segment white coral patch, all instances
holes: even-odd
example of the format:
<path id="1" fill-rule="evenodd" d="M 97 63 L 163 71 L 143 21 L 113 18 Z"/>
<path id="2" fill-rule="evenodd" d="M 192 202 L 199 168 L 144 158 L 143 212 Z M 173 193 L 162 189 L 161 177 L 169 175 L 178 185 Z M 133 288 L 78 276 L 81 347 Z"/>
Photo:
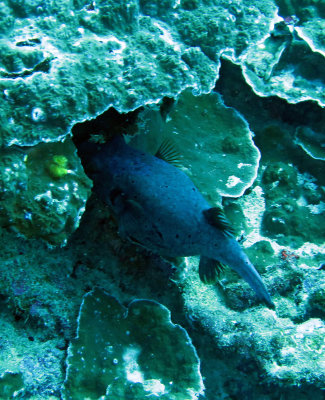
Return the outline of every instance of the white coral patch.
<path id="1" fill-rule="evenodd" d="M 36 107 L 32 109 L 31 116 L 33 121 L 36 122 L 41 122 L 46 120 L 46 115 L 44 111 L 40 108 L 38 107 Z"/>
<path id="2" fill-rule="evenodd" d="M 125 370 L 127 378 L 128 381 L 136 383 L 143 383 L 144 381 L 143 375 L 140 369 L 140 367 L 137 361 L 137 359 L 140 353 L 140 349 L 135 347 L 127 347 L 123 355 Z"/>
<path id="3" fill-rule="evenodd" d="M 180 44 L 173 39 L 169 31 L 156 21 L 156 22 L 152 23 L 163 33 L 160 36 L 160 38 L 164 40 L 167 44 L 171 45 L 175 51 L 180 51 L 181 49 L 181 48 Z"/>
<path id="4" fill-rule="evenodd" d="M 143 385 L 145 391 L 150 392 L 150 394 L 157 396 L 161 395 L 165 393 L 165 385 L 160 382 L 159 380 L 155 379 L 148 379 L 150 380 L 146 380 Z"/>
<path id="5" fill-rule="evenodd" d="M 240 163 L 236 166 L 240 169 L 243 167 L 252 167 L 252 164 L 242 163 Z"/>
<path id="6" fill-rule="evenodd" d="M 241 179 L 233 175 L 231 176 L 229 176 L 226 184 L 227 187 L 230 188 L 234 187 L 238 184 L 242 182 Z"/>

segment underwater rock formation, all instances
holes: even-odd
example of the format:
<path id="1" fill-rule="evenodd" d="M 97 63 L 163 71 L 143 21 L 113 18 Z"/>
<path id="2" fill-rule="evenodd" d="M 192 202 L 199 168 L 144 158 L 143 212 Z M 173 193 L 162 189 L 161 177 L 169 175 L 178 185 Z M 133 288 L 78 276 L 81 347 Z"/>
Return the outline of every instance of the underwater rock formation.
<path id="1" fill-rule="evenodd" d="M 282 162 L 267 166 L 262 177 L 263 186 L 265 194 L 266 208 L 263 218 L 262 229 L 265 235 L 271 238 L 277 238 L 278 243 L 296 248 L 301 246 L 312 239 L 312 242 L 320 245 L 324 244 L 323 227 L 325 223 L 325 194 L 321 187 L 317 186 L 317 180 L 310 174 L 301 174 L 297 168 L 292 165 Z"/>
<path id="2" fill-rule="evenodd" d="M 277 0 L 276 3 L 279 7 L 278 13 L 272 21 L 273 25 L 268 34 L 253 46 L 249 46 L 237 60 L 227 54 L 230 59 L 242 66 L 244 76 L 246 80 L 257 94 L 263 96 L 270 96 L 275 95 L 285 99 L 292 104 L 306 100 L 316 100 L 320 106 L 325 106 L 325 100 L 323 88 L 325 81 L 324 66 L 325 68 L 324 53 L 324 26 L 325 8 L 321 1 Z"/>

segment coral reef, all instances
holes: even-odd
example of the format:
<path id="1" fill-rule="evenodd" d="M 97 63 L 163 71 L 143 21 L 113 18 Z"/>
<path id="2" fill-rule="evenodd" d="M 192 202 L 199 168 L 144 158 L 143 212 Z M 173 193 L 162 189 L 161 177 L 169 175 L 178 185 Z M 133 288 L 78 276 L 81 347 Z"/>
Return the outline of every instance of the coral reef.
<path id="1" fill-rule="evenodd" d="M 257 365 L 259 373 L 270 382 L 275 382 L 286 389 L 290 386 L 307 386 L 311 381 L 315 387 L 322 389 L 324 378 L 324 322 L 320 319 L 322 312 L 318 313 L 316 309 L 321 309 L 324 280 L 322 271 L 302 271 L 289 260 L 277 262 L 269 256 L 264 259 L 272 263 L 265 263 L 261 256 L 256 264 L 261 273 L 261 263 L 265 271 L 264 279 L 268 281 L 276 304 L 276 312 L 257 307 L 253 308 L 246 308 L 250 302 L 250 293 L 238 289 L 236 279 L 233 275 L 227 272 L 223 278 L 221 288 L 203 286 L 195 276 L 197 264 L 194 260 L 188 260 L 186 271 L 181 282 L 186 309 L 195 325 L 196 329 L 210 332 L 213 345 L 223 354 L 228 353 L 228 357 L 232 358 L 233 368 L 238 369 L 240 364 L 248 364 Z M 318 299 L 320 305 L 315 305 L 313 313 L 305 312 L 313 298 Z M 314 286 L 312 290 L 304 284 L 315 274 L 317 275 L 313 282 Z M 214 361 L 207 356 L 207 362 L 213 365 Z M 256 256 L 258 248 L 253 250 Z"/>
<path id="2" fill-rule="evenodd" d="M 325 6 L 322 1 L 304 0 L 277 0 L 276 2 L 279 7 L 279 14 L 283 16 L 288 23 L 296 23 L 295 30 L 300 37 L 305 40 L 314 52 L 318 52 L 324 56 L 325 52 L 324 41 L 324 30 Z"/>
<path id="3" fill-rule="evenodd" d="M 13 396 L 17 396 L 22 388 L 23 390 L 23 381 L 20 374 L 18 373 L 15 374 L 10 372 L 6 372 L 1 375 L 0 380 L 0 394 L 1 398 L 12 398 Z"/>
<path id="4" fill-rule="evenodd" d="M 324 67 L 325 65 L 324 58 L 321 54 L 314 52 L 304 40 L 292 34 L 283 21 L 276 24 L 274 29 L 264 41 L 250 47 L 246 53 L 242 56 L 240 61 L 246 81 L 249 83 L 257 94 L 263 96 L 270 96 L 275 95 L 283 98 L 292 103 L 296 103 L 307 100 L 316 100 L 321 106 L 325 106 L 325 100 L 323 88 L 325 82 Z"/>
<path id="5" fill-rule="evenodd" d="M 143 398 L 152 396 L 164 399 L 197 399 L 204 389 L 202 378 L 199 371 L 199 361 L 194 348 L 185 330 L 171 322 L 169 310 L 158 303 L 146 300 L 136 300 L 130 303 L 127 309 L 120 304 L 116 299 L 100 290 L 96 290 L 85 295 L 80 311 L 78 322 L 77 338 L 71 342 L 68 350 L 67 365 L 67 376 L 64 384 L 63 399 L 75 399 L 85 397 L 89 399 L 107 398 Z M 96 315 L 96 324 L 92 323 L 92 317 Z"/>
<path id="6" fill-rule="evenodd" d="M 317 180 L 311 175 L 306 173 L 300 174 L 296 167 L 291 164 L 279 162 L 266 167 L 262 179 L 266 203 L 266 210 L 263 217 L 263 223 L 262 228 L 267 237 L 277 237 L 278 244 L 286 244 L 293 247 L 300 247 L 312 237 L 314 243 L 322 245 L 324 239 L 322 233 L 322 227 L 325 222 L 324 216 L 325 202 L 325 194 L 322 188 L 317 185 Z M 308 225 L 306 225 L 306 220 L 308 220 Z"/>
<path id="7" fill-rule="evenodd" d="M 195 96 L 187 89 L 178 97 L 177 102 L 168 115 L 168 121 L 165 125 L 158 107 L 147 107 L 139 115 L 136 123 L 137 127 L 136 135 L 129 138 L 131 145 L 154 154 L 164 140 L 168 140 L 179 154 L 179 165 L 190 177 L 203 194 L 213 203 L 219 203 L 222 196 L 240 197 L 247 188 L 251 186 L 256 177 L 259 164 L 260 153 L 253 141 L 253 134 L 245 121 L 236 110 L 225 106 L 220 96 L 214 92 L 205 95 Z M 212 186 L 215 190 L 211 190 Z"/>
<path id="8" fill-rule="evenodd" d="M 276 95 L 285 99 L 292 104 L 306 100 L 316 100 L 321 106 L 325 106 L 325 100 L 323 90 L 325 80 L 324 69 L 324 24 L 325 8 L 321 1 L 276 0 L 279 7 L 279 15 L 274 18 L 273 22 L 274 26 L 263 39 L 247 49 L 236 62 L 242 66 L 244 75 L 246 80 L 257 94 L 264 96 Z"/>
<path id="9" fill-rule="evenodd" d="M 0 244 L 0 398 L 29 400 L 124 399 L 142 400 L 150 396 L 169 399 L 318 400 L 324 399 L 325 309 L 325 188 L 324 165 L 325 119 L 324 2 L 315 0 L 101 0 L 45 1 L 37 0 L 0 0 Z M 216 285 L 204 285 L 199 279 L 197 257 L 167 261 L 119 237 L 115 217 L 91 192 L 92 182 L 86 177 L 76 149 L 85 138 L 100 142 L 122 133 L 132 145 L 154 154 L 165 137 L 172 141 L 182 157 L 180 164 L 213 206 L 221 203 L 242 245 L 264 281 L 276 306 L 272 311 L 260 304 L 246 283 L 226 267 Z"/>
<path id="10" fill-rule="evenodd" d="M 185 91 L 179 98 L 177 104 L 170 114 L 168 123 L 166 125 L 166 133 L 180 150 L 183 156 L 183 164 L 190 176 L 200 189 L 210 200 L 215 202 L 211 190 L 212 186 L 220 196 L 240 197 L 247 188 L 251 186 L 256 177 L 259 164 L 260 154 L 252 139 L 253 135 L 244 119 L 233 109 L 228 108 L 224 105 L 220 96 L 216 93 L 196 97 Z"/>
<path id="11" fill-rule="evenodd" d="M 78 226 L 91 190 L 91 182 L 87 177 L 84 172 L 72 141 L 68 138 L 64 143 L 42 143 L 31 148 L 20 148 L 13 146 L 3 150 L 0 156 L 0 177 L 1 181 L 0 194 L 1 225 L 6 226 L 27 237 L 35 237 L 40 238 L 51 244 L 57 245 L 65 243 L 70 235 Z"/>

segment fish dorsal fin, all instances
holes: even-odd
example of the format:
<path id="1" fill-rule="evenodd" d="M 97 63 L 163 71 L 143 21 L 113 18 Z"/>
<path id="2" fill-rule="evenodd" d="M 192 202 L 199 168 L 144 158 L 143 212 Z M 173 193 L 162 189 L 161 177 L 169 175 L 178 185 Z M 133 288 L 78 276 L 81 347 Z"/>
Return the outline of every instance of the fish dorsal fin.
<path id="1" fill-rule="evenodd" d="M 155 154 L 156 157 L 165 161 L 175 166 L 180 167 L 181 165 L 181 161 L 182 157 L 180 153 L 177 150 L 171 140 L 167 139 L 165 139 L 161 144 L 156 153 Z"/>
<path id="2" fill-rule="evenodd" d="M 223 211 L 220 207 L 213 207 L 203 211 L 203 214 L 209 224 L 217 228 L 223 232 L 225 236 L 230 237 L 234 236 L 235 232 L 230 223 L 227 219 Z"/>

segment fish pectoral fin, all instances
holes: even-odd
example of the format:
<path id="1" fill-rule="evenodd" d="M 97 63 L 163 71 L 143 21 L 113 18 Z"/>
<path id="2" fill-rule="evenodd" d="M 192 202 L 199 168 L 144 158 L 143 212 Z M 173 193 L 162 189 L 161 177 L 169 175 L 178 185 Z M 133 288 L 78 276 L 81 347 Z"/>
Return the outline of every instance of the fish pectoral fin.
<path id="1" fill-rule="evenodd" d="M 221 207 L 213 207 L 203 211 L 203 214 L 207 222 L 211 225 L 217 228 L 224 233 L 225 236 L 232 237 L 236 234 L 230 223 L 227 219 Z"/>
<path id="2" fill-rule="evenodd" d="M 206 284 L 212 284 L 216 282 L 218 278 L 225 268 L 225 265 L 218 261 L 207 257 L 201 256 L 199 266 L 199 275 L 202 282 Z"/>
<path id="3" fill-rule="evenodd" d="M 121 200 L 122 197 L 123 199 L 124 194 L 121 188 L 117 187 L 114 188 L 114 189 L 110 191 L 109 195 L 109 199 L 111 203 L 113 206 L 116 205 L 117 202 Z"/>
<path id="4" fill-rule="evenodd" d="M 137 202 L 133 200 L 127 199 L 126 198 L 123 204 L 123 208 L 120 210 L 119 217 L 119 225 L 123 225 L 125 230 L 127 231 L 131 230 L 128 228 L 134 229 L 146 219 L 146 215 L 144 210 L 141 205 Z"/>
<path id="5" fill-rule="evenodd" d="M 114 188 L 110 193 L 110 200 L 114 209 L 116 210 L 119 215 L 120 216 L 124 214 L 132 215 L 133 216 L 138 218 L 143 216 L 146 214 L 145 213 L 140 203 L 132 199 L 127 198 L 125 194 L 121 189 L 117 188 Z"/>
<path id="6" fill-rule="evenodd" d="M 155 157 L 156 157 L 165 161 L 172 165 L 177 166 L 175 167 L 180 167 L 182 166 L 181 161 L 182 157 L 180 153 L 175 149 L 174 145 L 169 139 L 165 139 L 161 144 L 156 153 L 155 152 Z"/>
<path id="7" fill-rule="evenodd" d="M 145 245 L 134 237 L 132 236 L 128 236 L 127 239 L 134 244 L 144 247 L 145 247 Z"/>
<path id="8" fill-rule="evenodd" d="M 124 205 L 120 204 L 120 208 L 118 212 L 118 221 L 119 233 L 123 238 L 127 239 L 136 244 L 141 244 L 137 238 L 135 238 L 135 232 L 137 231 L 137 227 L 145 220 L 146 215 L 144 210 L 141 205 L 137 202 L 133 200 L 127 199 L 123 199 L 123 204 Z"/>
<path id="9" fill-rule="evenodd" d="M 129 199 L 125 201 L 125 211 L 137 217 L 141 217 L 145 215 L 145 212 L 142 206 L 137 201 L 130 199 Z"/>

